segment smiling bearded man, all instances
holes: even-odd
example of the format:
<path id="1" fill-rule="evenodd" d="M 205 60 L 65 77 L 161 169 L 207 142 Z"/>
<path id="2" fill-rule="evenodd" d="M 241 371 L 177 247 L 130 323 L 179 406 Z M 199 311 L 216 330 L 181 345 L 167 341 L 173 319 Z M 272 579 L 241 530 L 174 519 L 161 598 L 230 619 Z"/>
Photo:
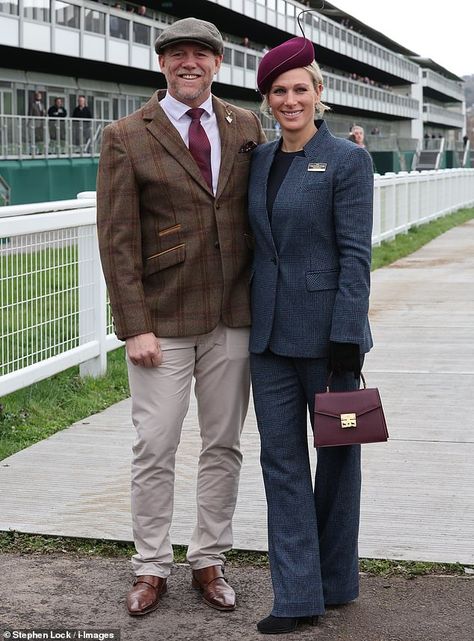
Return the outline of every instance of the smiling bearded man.
<path id="1" fill-rule="evenodd" d="M 194 375 L 202 446 L 199 458 L 197 489 L 197 523 L 186 555 L 192 570 L 192 583 L 209 606 L 226 612 L 235 609 L 235 593 L 223 576 L 224 553 L 232 547 L 232 521 L 236 500 L 241 462 L 240 435 L 247 410 L 249 391 L 248 341 L 249 335 L 249 271 L 252 246 L 247 215 L 247 184 L 251 152 L 265 137 L 256 114 L 223 102 L 211 95 L 211 85 L 223 59 L 223 39 L 214 24 L 188 17 L 172 24 L 159 35 L 155 46 L 168 91 L 158 91 L 140 110 L 104 129 L 97 187 L 98 230 L 102 263 L 111 302 L 117 336 L 125 341 L 132 403 L 132 417 L 136 432 L 132 463 L 132 519 L 136 552 L 131 561 L 136 578 L 126 600 L 129 615 L 144 615 L 156 609 L 166 588 L 174 557 L 169 534 L 172 519 L 175 459 Z"/>

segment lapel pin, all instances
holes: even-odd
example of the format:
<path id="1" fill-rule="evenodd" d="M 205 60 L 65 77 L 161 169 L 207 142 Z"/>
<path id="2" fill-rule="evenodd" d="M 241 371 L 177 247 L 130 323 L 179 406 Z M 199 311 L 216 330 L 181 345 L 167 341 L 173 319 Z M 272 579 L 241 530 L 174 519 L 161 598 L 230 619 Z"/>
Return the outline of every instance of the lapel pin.
<path id="1" fill-rule="evenodd" d="M 225 118 L 226 120 L 229 124 L 232 123 L 233 119 L 233 114 L 231 110 L 226 106 L 225 108 L 227 116 L 226 114 Z"/>
<path id="2" fill-rule="evenodd" d="M 327 167 L 327 163 L 309 163 L 308 166 L 307 171 L 310 172 L 325 172 Z"/>

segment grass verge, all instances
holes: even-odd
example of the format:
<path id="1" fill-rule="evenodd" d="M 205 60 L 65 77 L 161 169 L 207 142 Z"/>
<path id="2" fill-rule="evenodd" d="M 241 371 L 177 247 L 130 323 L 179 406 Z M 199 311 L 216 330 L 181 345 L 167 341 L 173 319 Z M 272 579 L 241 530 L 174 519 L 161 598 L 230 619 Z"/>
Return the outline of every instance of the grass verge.
<path id="1" fill-rule="evenodd" d="M 107 375 L 101 378 L 79 377 L 79 367 L 73 367 L 52 377 L 6 396 L 0 401 L 0 460 L 47 437 L 81 419 L 103 410 L 115 403 L 128 397 L 129 389 L 123 347 L 108 354 Z"/>
<path id="2" fill-rule="evenodd" d="M 400 234 L 394 239 L 390 241 L 383 241 L 380 246 L 373 247 L 372 258 L 372 270 L 389 265 L 395 261 L 412 253 L 435 238 L 452 228 L 462 224 L 474 218 L 474 208 L 463 209 L 428 223 L 419 226 L 413 227 L 405 234 Z"/>
<path id="3" fill-rule="evenodd" d="M 25 534 L 12 531 L 10 532 L 0 532 L 0 553 L 11 553 L 25 555 L 33 554 L 38 555 L 62 554 L 79 558 L 118 558 L 129 559 L 135 551 L 134 547 L 129 543 L 124 543 L 100 540 Z M 413 578 L 425 575 L 442 575 L 461 576 L 466 574 L 465 566 L 458 564 L 433 563 L 417 561 L 404 561 L 373 559 L 360 559 L 360 571 L 367 574 L 387 577 L 392 576 L 401 576 L 405 578 Z M 263 567 L 268 567 L 268 555 L 264 552 L 256 552 L 237 550 L 232 550 L 226 555 L 228 563 L 232 566 Z M 186 548 L 182 546 L 174 546 L 174 559 L 176 563 L 185 562 Z"/>
<path id="4" fill-rule="evenodd" d="M 78 367 L 73 368 L 3 398 L 0 404 L 0 460 L 51 435 L 60 430 L 127 397 L 129 393 L 125 361 L 122 348 L 108 354 L 107 375 L 99 379 L 87 378 L 80 379 Z M 449 229 L 474 218 L 474 208 L 462 210 L 421 226 L 412 228 L 408 233 L 399 235 L 393 240 L 374 248 L 372 265 L 373 269 L 387 265 L 398 259 L 410 254 Z"/>

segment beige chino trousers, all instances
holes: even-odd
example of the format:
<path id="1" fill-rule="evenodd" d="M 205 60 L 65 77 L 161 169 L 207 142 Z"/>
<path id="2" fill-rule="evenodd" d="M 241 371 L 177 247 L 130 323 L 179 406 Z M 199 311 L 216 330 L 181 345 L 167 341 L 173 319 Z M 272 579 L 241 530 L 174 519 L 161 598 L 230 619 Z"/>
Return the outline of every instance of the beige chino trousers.
<path id="1" fill-rule="evenodd" d="M 173 562 L 173 552 L 169 534 L 173 512 L 175 457 L 181 434 L 182 424 L 188 410 L 192 379 L 194 375 L 202 447 L 198 463 L 197 496 L 197 522 L 188 548 L 187 559 L 193 570 L 224 563 L 224 552 L 232 548 L 232 520 L 235 508 L 242 457 L 240 450 L 240 436 L 248 407 L 249 393 L 248 328 L 229 328 L 221 323 L 208 334 L 182 338 L 159 338 L 164 360 L 158 368 L 144 368 L 127 361 L 132 402 L 132 420 L 137 432 L 133 447 L 131 507 L 134 539 L 137 552 L 132 558 L 132 566 L 136 575 L 168 576 Z"/>

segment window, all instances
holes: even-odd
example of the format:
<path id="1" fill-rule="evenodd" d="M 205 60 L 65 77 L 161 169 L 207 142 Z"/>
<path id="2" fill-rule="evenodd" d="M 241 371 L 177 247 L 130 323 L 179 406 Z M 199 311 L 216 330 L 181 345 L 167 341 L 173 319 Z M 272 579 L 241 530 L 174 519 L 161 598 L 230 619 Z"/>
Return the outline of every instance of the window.
<path id="1" fill-rule="evenodd" d="M 18 15 L 19 11 L 18 4 L 18 0 L 0 0 L 0 13 L 12 15 Z"/>
<path id="2" fill-rule="evenodd" d="M 50 14 L 50 0 L 24 0 L 24 17 L 31 20 L 43 22 L 50 22 L 51 17 Z"/>
<path id="3" fill-rule="evenodd" d="M 244 68 L 244 57 L 245 59 L 244 53 L 236 50 L 235 52 L 234 50 L 234 62 L 235 66 Z"/>
<path id="4" fill-rule="evenodd" d="M 109 22 L 110 36 L 113 37 L 128 40 L 129 38 L 129 21 L 123 18 L 111 14 L 110 17 Z"/>
<path id="5" fill-rule="evenodd" d="M 85 8 L 84 29 L 89 32 L 101 34 L 105 34 L 105 14 L 101 12 Z"/>
<path id="6" fill-rule="evenodd" d="M 256 70 L 256 57 L 255 55 L 247 54 L 247 69 L 252 70 Z"/>
<path id="7" fill-rule="evenodd" d="M 228 47 L 224 47 L 223 59 L 223 63 L 231 65 L 232 63 L 232 49 Z"/>
<path id="8" fill-rule="evenodd" d="M 133 22 L 133 40 L 135 43 L 150 46 L 150 34 L 151 30 L 149 26 L 141 23 Z"/>
<path id="9" fill-rule="evenodd" d="M 78 29 L 80 25 L 80 7 L 75 5 L 60 1 L 56 0 L 55 5 L 55 16 L 56 24 L 73 28 Z"/>
<path id="10" fill-rule="evenodd" d="M 279 14 L 285 15 L 285 4 L 284 0 L 278 0 L 277 5 L 277 10 Z"/>

